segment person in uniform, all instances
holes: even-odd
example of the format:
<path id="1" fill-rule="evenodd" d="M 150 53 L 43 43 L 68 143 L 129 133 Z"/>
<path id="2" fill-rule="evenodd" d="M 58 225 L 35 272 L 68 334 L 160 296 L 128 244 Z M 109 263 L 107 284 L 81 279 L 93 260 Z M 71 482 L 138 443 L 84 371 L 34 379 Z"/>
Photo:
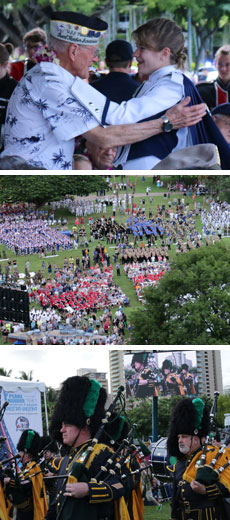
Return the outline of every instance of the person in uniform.
<path id="1" fill-rule="evenodd" d="M 133 438 L 130 431 L 130 426 L 125 419 L 125 417 L 112 413 L 109 421 L 104 430 L 105 439 L 109 439 L 113 444 L 113 448 L 117 455 L 118 464 L 121 466 L 122 480 L 124 487 L 124 497 L 128 510 L 130 520 L 143 520 L 144 506 L 142 495 L 141 472 L 141 466 L 138 459 L 139 455 L 139 451 L 134 449 Z M 143 442 L 140 441 L 140 446 L 145 453 L 146 457 L 150 452 Z M 135 428 L 134 431 L 136 435 Z"/>
<path id="2" fill-rule="evenodd" d="M 132 99 L 119 105 L 111 101 L 83 80 L 88 79 L 89 67 L 97 59 L 99 39 L 107 30 L 107 23 L 97 18 L 67 11 L 53 13 L 50 28 L 50 51 L 36 55 L 37 64 L 24 76 L 15 89 L 8 106 L 5 128 L 4 150 L 2 156 L 17 155 L 22 157 L 30 164 L 38 168 L 71 170 L 74 150 L 75 138 L 80 135 L 104 148 L 108 148 L 128 143 L 131 144 L 157 134 L 178 128 L 196 124 L 206 114 L 206 106 L 202 103 L 192 107 L 186 107 L 190 100 L 188 97 L 178 104 L 184 96 L 183 87 L 177 79 L 182 73 L 174 71 L 174 66 L 170 67 L 170 78 L 176 76 L 176 81 L 172 83 L 176 90 L 175 94 L 170 82 L 171 96 L 165 95 L 165 89 L 161 90 L 159 85 L 156 92 L 157 103 L 153 108 L 152 96 L 152 84 L 144 99 Z M 170 125 L 159 116 L 152 121 L 135 122 L 157 115 L 160 109 Z M 157 51 L 157 56 L 164 55 L 164 51 Z M 167 47 L 167 61 L 171 52 Z M 187 131 L 184 127 L 183 135 L 187 136 Z M 147 165 L 145 163 L 140 166 L 145 169 Z M 150 168 L 154 165 L 151 160 Z"/>
<path id="3" fill-rule="evenodd" d="M 158 384 L 160 380 L 158 377 L 157 372 L 148 367 L 148 353 L 137 353 L 133 355 L 131 366 L 135 371 L 135 375 L 134 380 L 132 383 L 132 392 L 133 396 L 137 398 L 141 397 L 152 396 L 158 396 Z"/>
<path id="4" fill-rule="evenodd" d="M 228 145 L 230 145 L 230 103 L 228 102 L 229 103 L 224 103 L 219 105 L 212 110 L 212 116 L 215 122 L 226 141 L 227 141 Z"/>
<path id="5" fill-rule="evenodd" d="M 132 46 L 128 41 L 122 40 L 113 40 L 106 48 L 106 63 L 109 69 L 109 73 L 103 76 L 99 79 L 93 82 L 93 87 L 106 96 L 112 101 L 119 103 L 130 99 L 133 95 L 139 86 L 139 84 L 130 74 L 133 56 L 133 50 Z"/>
<path id="6" fill-rule="evenodd" d="M 0 470 L 0 519 L 3 520 L 10 520 L 10 516 L 11 504 L 9 500 L 6 496 L 4 490 L 4 478 L 5 474 L 3 472 L 2 467 Z"/>
<path id="7" fill-rule="evenodd" d="M 125 513 L 125 519 L 128 514 L 124 499 L 124 487 L 119 476 L 105 474 L 101 468 L 105 465 L 113 450 L 105 444 L 98 441 L 93 448 L 91 440 L 96 434 L 105 415 L 105 404 L 107 396 L 105 389 L 101 387 L 100 383 L 83 376 L 73 376 L 64 381 L 55 407 L 51 422 L 51 433 L 58 440 L 62 440 L 63 444 L 68 450 L 68 454 L 62 459 L 53 460 L 54 469 L 59 471 L 60 475 L 67 475 L 58 479 L 56 498 L 49 508 L 47 519 L 57 518 L 63 520 L 71 518 L 88 518 L 93 519 L 104 518 L 113 519 L 115 503 L 117 500 Z M 100 483 L 92 479 L 101 471 Z"/>
<path id="8" fill-rule="evenodd" d="M 41 469 L 37 462 L 37 458 L 40 446 L 40 437 L 38 433 L 33 430 L 24 430 L 18 442 L 17 447 L 20 457 L 20 461 L 22 465 L 20 472 L 16 477 L 12 475 L 4 478 L 4 483 L 6 487 L 6 495 L 15 507 L 17 512 L 16 520 L 43 520 L 47 512 L 47 505 L 46 492 Z"/>
<path id="9" fill-rule="evenodd" d="M 54 459 L 58 457 L 58 446 L 55 440 L 51 440 L 50 435 L 46 435 L 41 438 L 40 451 L 43 455 L 42 461 L 39 464 L 45 478 L 45 485 L 48 497 L 49 497 L 49 503 L 55 495 L 56 488 L 56 484 L 54 479 L 50 478 L 55 472 L 52 463 Z"/>
<path id="10" fill-rule="evenodd" d="M 202 448 L 208 435 L 210 430 L 209 411 L 202 400 L 198 398 L 193 399 L 187 398 L 183 398 L 175 407 L 172 414 L 167 444 L 169 459 L 172 463 L 172 457 L 177 458 L 176 464 L 167 467 L 168 471 L 173 479 L 173 494 L 171 520 L 226 520 L 227 516 L 225 510 L 225 498 L 229 497 L 230 493 L 230 471 L 229 466 L 220 473 L 216 470 L 230 460 L 230 450 L 226 449 L 224 454 L 219 455 L 219 449 L 208 444 L 203 451 Z M 217 458 L 217 462 L 213 470 L 211 466 L 213 458 Z M 206 460 L 204 465 L 201 457 L 206 452 Z"/>
<path id="11" fill-rule="evenodd" d="M 230 102 L 230 45 L 224 45 L 217 50 L 215 57 L 215 65 L 218 71 L 218 77 L 214 81 L 206 82 L 201 82 L 197 84 L 197 88 L 203 100 L 208 106 L 211 110 L 215 107 L 221 104 Z"/>
<path id="12" fill-rule="evenodd" d="M 169 359 L 165 359 L 162 364 L 161 373 L 162 371 L 161 381 L 162 395 L 184 395 L 185 393 L 182 382 L 180 376 L 173 371 L 173 365 L 171 360 Z"/>
<path id="13" fill-rule="evenodd" d="M 187 395 L 194 395 L 196 394 L 196 390 L 194 384 L 194 379 L 193 374 L 189 372 L 189 367 L 187 363 L 183 363 L 181 366 L 181 371 L 179 372 L 179 376 L 183 386 L 184 392 Z"/>

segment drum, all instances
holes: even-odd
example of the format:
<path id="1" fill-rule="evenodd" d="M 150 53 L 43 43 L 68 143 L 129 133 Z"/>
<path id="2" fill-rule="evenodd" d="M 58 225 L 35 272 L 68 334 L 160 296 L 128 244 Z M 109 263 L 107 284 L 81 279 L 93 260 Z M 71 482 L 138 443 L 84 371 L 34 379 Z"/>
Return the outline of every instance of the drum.
<path id="1" fill-rule="evenodd" d="M 161 437 L 157 442 L 152 444 L 151 447 L 151 454 L 150 461 L 152 465 L 152 473 L 157 477 L 163 477 L 170 478 L 166 470 L 166 466 L 169 462 L 167 456 L 167 438 Z"/>

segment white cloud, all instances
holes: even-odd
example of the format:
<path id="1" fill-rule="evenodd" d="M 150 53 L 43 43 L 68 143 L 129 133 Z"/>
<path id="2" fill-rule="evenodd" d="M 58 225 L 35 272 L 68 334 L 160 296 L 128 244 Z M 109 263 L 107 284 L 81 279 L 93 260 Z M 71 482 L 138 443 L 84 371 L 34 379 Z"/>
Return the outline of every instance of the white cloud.
<path id="1" fill-rule="evenodd" d="M 8 347 L 1 346 L 0 351 L 0 367 L 4 368 L 8 370 L 12 369 L 11 377 L 20 377 L 20 371 L 28 372 L 33 370 L 33 380 L 38 380 L 43 382 L 48 386 L 56 388 L 68 377 L 75 375 L 77 370 L 81 368 L 94 368 L 98 371 L 105 372 L 109 375 L 109 357 L 108 350 L 104 347 L 76 347 L 48 347 L 45 349 L 19 349 L 12 349 Z"/>

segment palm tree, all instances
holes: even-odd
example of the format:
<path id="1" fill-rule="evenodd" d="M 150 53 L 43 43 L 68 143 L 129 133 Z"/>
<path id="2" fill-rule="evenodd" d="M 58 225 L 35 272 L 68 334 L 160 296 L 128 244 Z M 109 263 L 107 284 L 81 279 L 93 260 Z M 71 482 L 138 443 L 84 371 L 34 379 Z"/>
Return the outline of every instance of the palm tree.
<path id="1" fill-rule="evenodd" d="M 10 377 L 12 372 L 12 369 L 8 371 L 2 367 L 0 369 L 0 376 Z"/>
<path id="2" fill-rule="evenodd" d="M 27 373 L 24 371 L 20 371 L 21 376 L 20 377 L 19 379 L 23 380 L 32 381 L 33 379 L 33 372 L 32 370 Z"/>

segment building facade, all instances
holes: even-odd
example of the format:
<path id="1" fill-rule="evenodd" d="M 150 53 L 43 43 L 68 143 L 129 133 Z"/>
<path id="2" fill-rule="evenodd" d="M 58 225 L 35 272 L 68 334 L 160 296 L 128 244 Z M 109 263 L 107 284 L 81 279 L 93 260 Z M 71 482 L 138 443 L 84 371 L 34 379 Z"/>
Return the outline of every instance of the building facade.
<path id="1" fill-rule="evenodd" d="M 77 370 L 77 375 L 80 376 L 86 376 L 91 379 L 94 379 L 100 382 L 102 386 L 107 392 L 108 394 L 108 384 L 107 373 L 103 372 L 98 372 L 96 369 L 92 368 L 81 368 Z"/>

